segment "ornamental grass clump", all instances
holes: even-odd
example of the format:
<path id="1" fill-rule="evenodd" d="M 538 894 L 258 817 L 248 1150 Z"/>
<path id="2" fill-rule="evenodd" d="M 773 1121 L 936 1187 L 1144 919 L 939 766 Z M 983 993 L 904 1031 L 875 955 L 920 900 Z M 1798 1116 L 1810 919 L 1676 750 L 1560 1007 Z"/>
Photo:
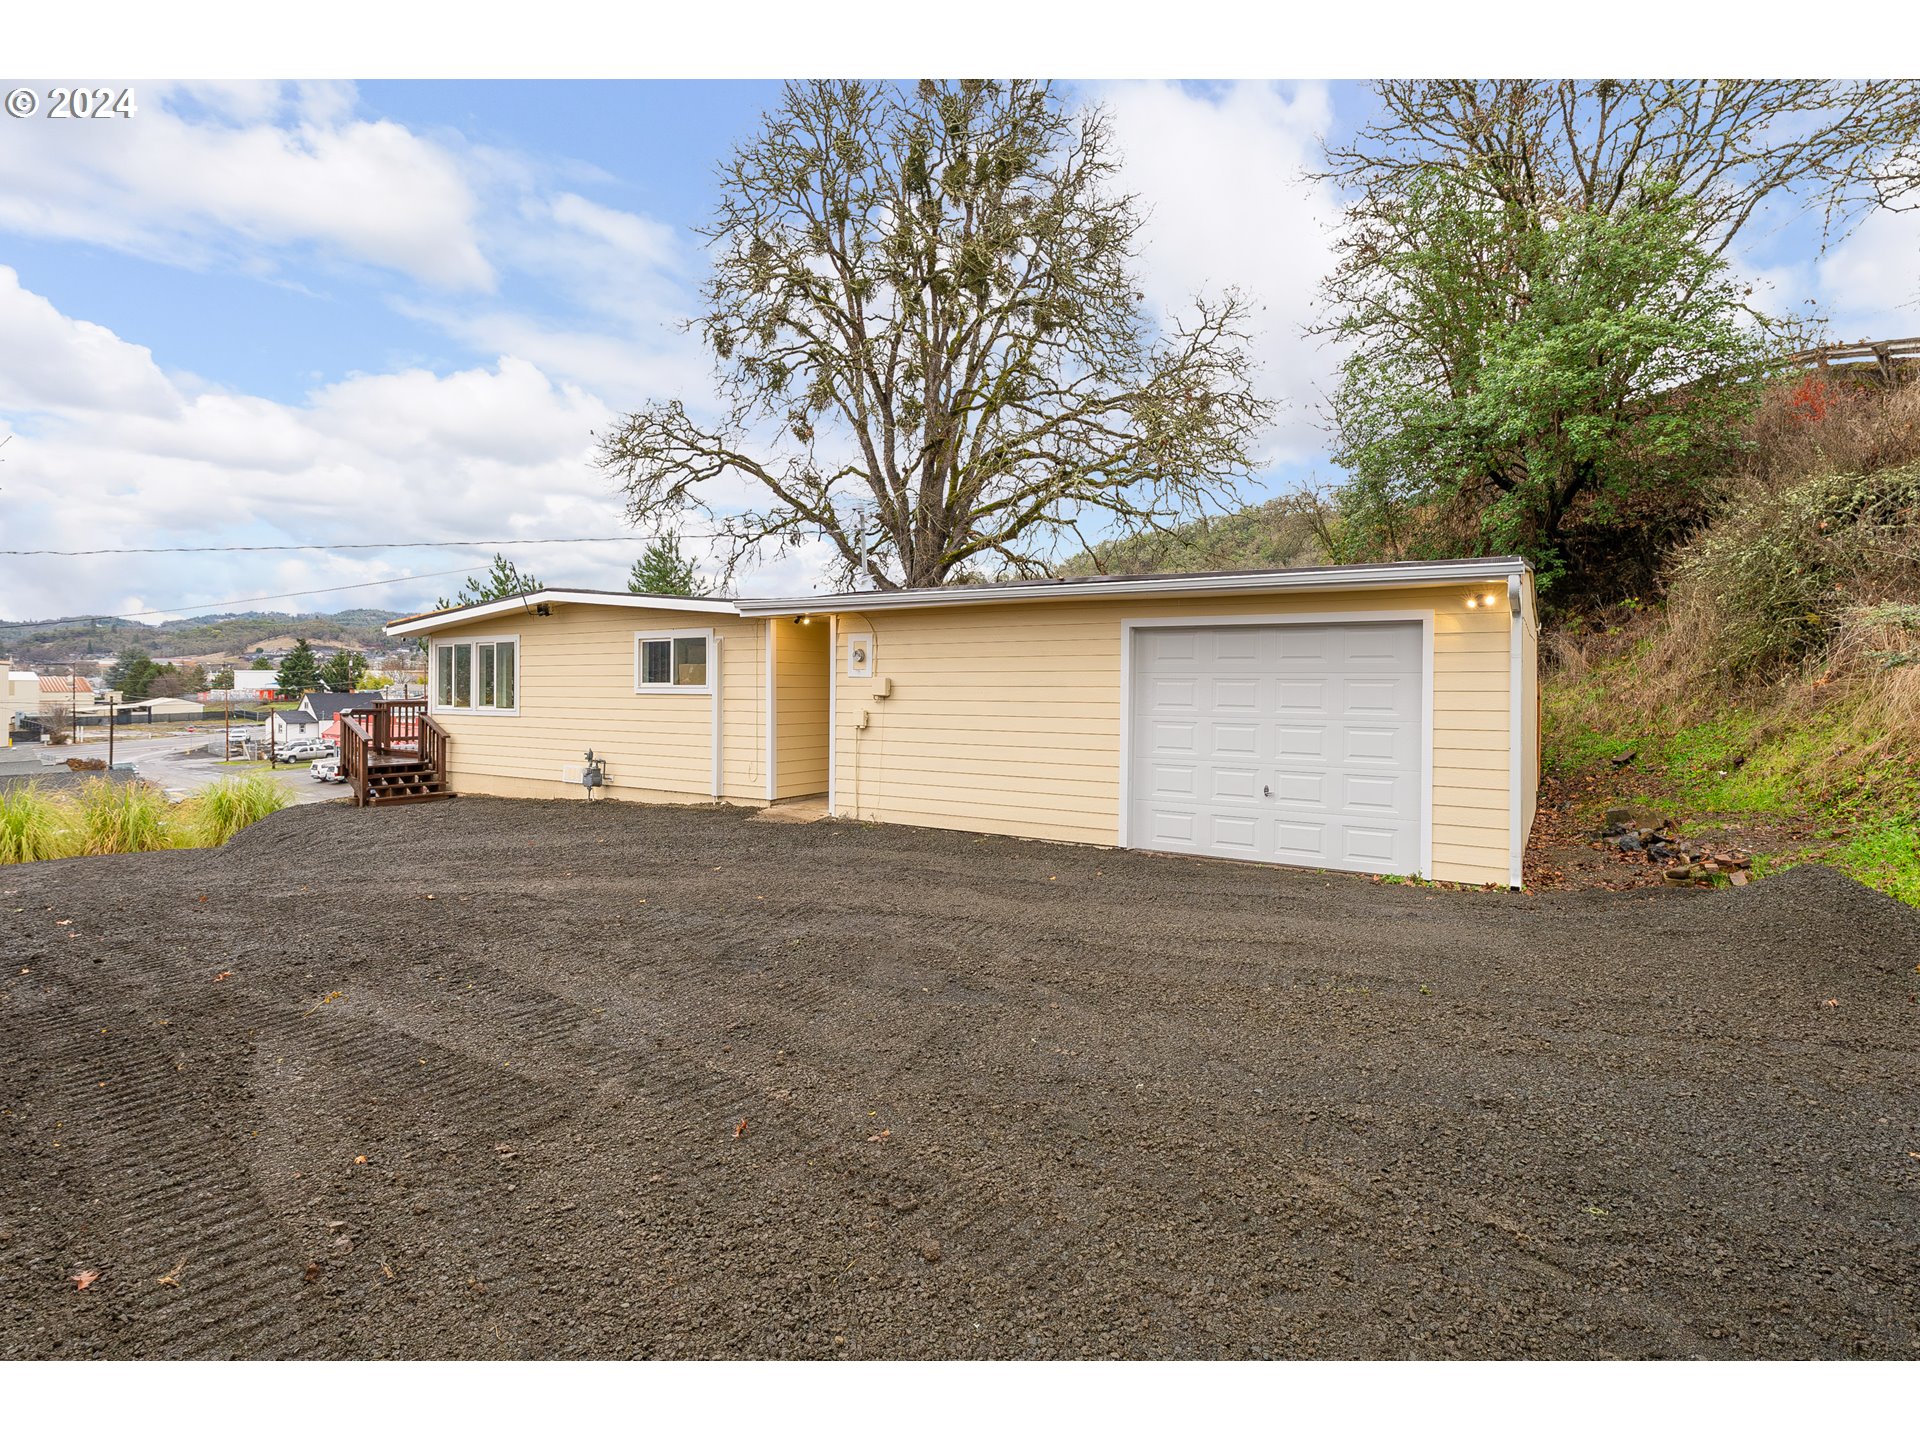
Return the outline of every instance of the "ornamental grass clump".
<path id="1" fill-rule="evenodd" d="M 36 783 L 0 792 L 0 864 L 20 863 L 67 857 L 75 852 L 72 822 L 67 810 Z"/>
<path id="2" fill-rule="evenodd" d="M 78 853 L 89 855 L 127 854 L 166 848 L 172 843 L 168 824 L 170 807 L 162 790 L 140 781 L 121 784 L 102 778 L 88 781 L 79 792 L 76 808 L 79 842 Z"/>
<path id="3" fill-rule="evenodd" d="M 196 846 L 221 846 L 242 830 L 287 806 L 292 800 L 284 785 L 268 776 L 231 777 L 214 783 L 180 808 L 178 831 L 181 844 Z"/>

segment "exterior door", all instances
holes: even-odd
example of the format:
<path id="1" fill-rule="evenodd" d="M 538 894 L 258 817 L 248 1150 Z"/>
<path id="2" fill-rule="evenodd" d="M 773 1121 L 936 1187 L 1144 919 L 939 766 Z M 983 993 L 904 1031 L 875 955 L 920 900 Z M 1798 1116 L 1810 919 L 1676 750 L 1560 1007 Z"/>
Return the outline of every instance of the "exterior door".
<path id="1" fill-rule="evenodd" d="M 1422 625 L 1398 621 L 1137 628 L 1133 631 L 1128 840 L 1132 847 L 1374 873 L 1415 874 L 1421 867 L 1424 702 Z"/>

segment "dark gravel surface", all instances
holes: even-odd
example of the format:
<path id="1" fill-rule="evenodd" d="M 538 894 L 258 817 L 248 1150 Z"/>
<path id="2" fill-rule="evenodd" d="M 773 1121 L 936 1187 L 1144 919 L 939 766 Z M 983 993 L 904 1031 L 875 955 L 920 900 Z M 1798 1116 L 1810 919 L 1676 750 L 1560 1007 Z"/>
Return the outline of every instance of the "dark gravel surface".
<path id="1" fill-rule="evenodd" d="M 1920 915 L 1817 867 L 1729 891 L 1496 895 L 889 827 L 767 824 L 734 812 L 468 800 L 382 812 L 324 806 L 276 815 L 223 850 L 53 862 L 0 873 L 0 1357 L 1920 1356 Z"/>

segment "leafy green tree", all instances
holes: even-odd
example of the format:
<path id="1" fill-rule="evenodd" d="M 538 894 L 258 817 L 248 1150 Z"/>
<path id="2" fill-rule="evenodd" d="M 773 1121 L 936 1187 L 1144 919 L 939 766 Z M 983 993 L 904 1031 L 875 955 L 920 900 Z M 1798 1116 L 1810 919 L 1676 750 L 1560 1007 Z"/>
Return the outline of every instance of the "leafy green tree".
<path id="1" fill-rule="evenodd" d="M 1405 189 L 1394 250 L 1374 257 L 1366 283 L 1348 290 L 1337 332 L 1350 346 L 1332 406 L 1340 447 L 1335 457 L 1353 476 L 1341 495 L 1341 546 L 1357 556 L 1517 552 L 1533 560 L 1546 583 L 1566 567 L 1562 543 L 1572 516 L 1608 524 L 1650 497 L 1677 504 L 1726 451 L 1754 396 L 1749 379 L 1777 328 L 1756 312 L 1724 260 L 1700 243 L 1692 208 L 1649 184 L 1649 204 L 1612 213 L 1571 207 L 1546 216 L 1494 205 L 1455 175 L 1439 168 Z"/>
<path id="2" fill-rule="evenodd" d="M 121 652 L 116 662 L 107 673 L 106 682 L 109 689 L 120 691 L 126 701 L 138 701 L 150 698 L 153 684 L 165 671 L 143 651 L 136 647 L 128 647 Z"/>
<path id="3" fill-rule="evenodd" d="M 543 589 L 539 580 L 530 574 L 521 572 L 515 564 L 496 551 L 487 575 L 469 577 L 463 584 L 458 596 L 452 600 L 441 596 L 436 602 L 436 608 L 441 609 L 509 598 Z"/>
<path id="4" fill-rule="evenodd" d="M 277 694 L 283 698 L 295 699 L 321 686 L 318 661 L 308 641 L 302 637 L 279 666 L 276 681 Z"/>
<path id="5" fill-rule="evenodd" d="M 1701 518 L 1705 496 L 1694 483 L 1742 398 L 1730 385 L 1762 329 L 1718 259 L 1757 216 L 1814 208 L 1834 237 L 1876 205 L 1900 205 L 1920 181 L 1920 81 L 1552 79 L 1378 81 L 1373 118 L 1326 148 L 1322 179 L 1340 188 L 1347 204 L 1325 290 L 1325 332 L 1346 340 L 1350 355 L 1333 409 L 1341 459 L 1352 468 L 1336 545 L 1343 558 L 1514 549 L 1587 582 L 1619 574 Z"/>
<path id="6" fill-rule="evenodd" d="M 234 682 L 234 669 L 229 666 L 219 670 L 212 675 L 207 688 L 214 690 L 227 690 L 233 688 Z"/>
<path id="7" fill-rule="evenodd" d="M 1040 572 L 1085 519 L 1126 534 L 1201 512 L 1232 496 L 1271 410 L 1256 394 L 1246 342 L 1251 303 L 1232 290 L 1162 328 L 1146 313 L 1134 266 L 1142 215 L 1132 198 L 1115 190 L 1119 164 L 1103 112 L 1069 110 L 1050 84 L 923 81 L 913 89 L 839 80 L 795 84 L 724 167 L 717 213 L 706 232 L 714 259 L 697 328 L 714 358 L 730 406 L 713 424 L 695 418 L 678 401 L 655 401 L 602 436 L 600 464 L 623 485 L 632 522 L 655 527 L 747 489 L 752 503 L 715 521 L 732 566 L 759 550 L 826 538 L 842 580 L 883 587 L 935 585 L 988 568 Z"/>
<path id="8" fill-rule="evenodd" d="M 696 597 L 708 594 L 710 589 L 700 578 L 695 565 L 681 553 L 677 536 L 669 535 L 653 541 L 632 567 L 627 584 L 629 591 L 639 594 L 672 595 Z"/>
<path id="9" fill-rule="evenodd" d="M 331 691 L 343 693 L 351 692 L 358 688 L 360 680 L 366 675 L 368 668 L 365 656 L 356 650 L 340 649 L 320 667 L 320 679 Z"/>

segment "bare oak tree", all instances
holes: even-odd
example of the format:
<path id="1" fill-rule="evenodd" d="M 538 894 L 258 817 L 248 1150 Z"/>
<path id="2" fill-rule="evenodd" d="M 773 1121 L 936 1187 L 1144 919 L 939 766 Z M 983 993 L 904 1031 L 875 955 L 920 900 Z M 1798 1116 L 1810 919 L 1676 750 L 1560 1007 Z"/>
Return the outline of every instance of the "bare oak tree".
<path id="1" fill-rule="evenodd" d="M 858 82 L 792 83 L 758 134 L 725 165 L 717 215 L 706 233 L 714 256 L 698 330 L 715 357 L 727 413 L 705 424 L 675 400 L 648 405 L 601 438 L 601 465 L 620 480 L 633 523 L 670 529 L 688 509 L 707 514 L 730 548 L 729 566 L 764 546 L 791 546 L 822 535 L 834 546 L 840 579 L 884 587 L 935 585 L 989 571 L 1044 574 L 1055 543 L 1095 516 L 1122 533 L 1155 528 L 1232 500 L 1271 409 L 1251 387 L 1246 299 L 1230 291 L 1162 330 L 1147 319 L 1132 264 L 1141 220 L 1132 198 L 1112 190 L 1117 162 L 1102 112 L 1069 113 L 1048 84 L 921 82 L 912 92 Z M 719 514 L 712 490 L 745 480 L 754 501 Z"/>

